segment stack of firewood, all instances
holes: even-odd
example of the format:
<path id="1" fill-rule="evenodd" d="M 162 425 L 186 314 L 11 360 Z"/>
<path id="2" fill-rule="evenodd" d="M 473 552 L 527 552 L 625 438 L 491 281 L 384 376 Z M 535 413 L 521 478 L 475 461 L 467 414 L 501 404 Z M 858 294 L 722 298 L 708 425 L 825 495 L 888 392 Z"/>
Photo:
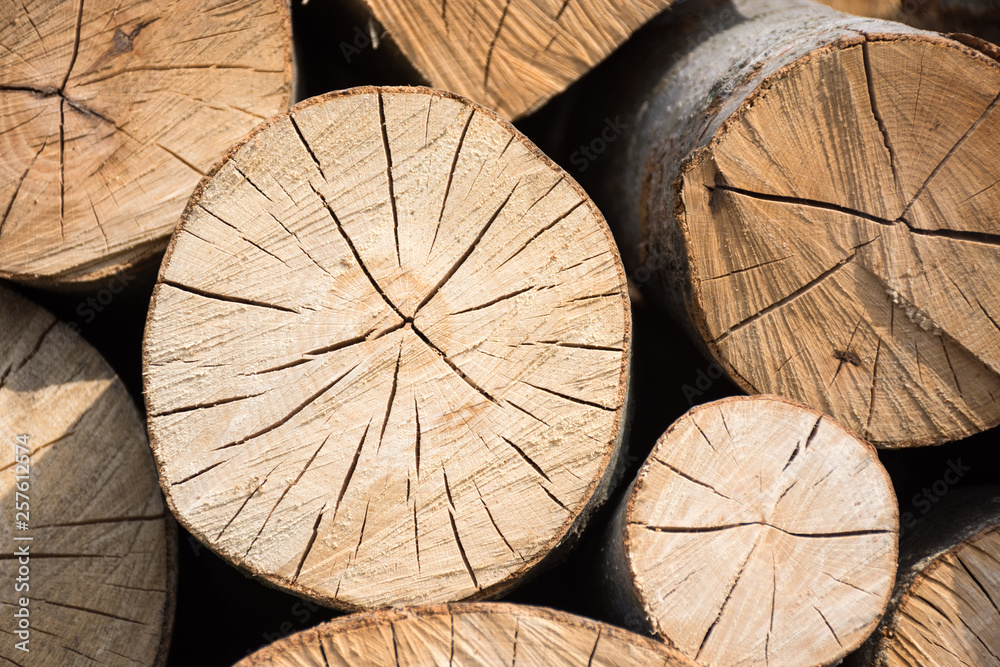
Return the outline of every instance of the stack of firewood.
<path id="1" fill-rule="evenodd" d="M 135 1 L 25 0 L 0 6 L 0 492 L 4 497 L 0 525 L 0 658 L 15 665 L 125 664 L 426 665 L 1000 665 L 1000 477 L 986 461 L 1000 422 L 1000 50 L 993 44 L 1000 8 L 977 0 L 839 6 L 854 16 L 805 0 L 359 0 L 286 5 L 284 0 Z"/>

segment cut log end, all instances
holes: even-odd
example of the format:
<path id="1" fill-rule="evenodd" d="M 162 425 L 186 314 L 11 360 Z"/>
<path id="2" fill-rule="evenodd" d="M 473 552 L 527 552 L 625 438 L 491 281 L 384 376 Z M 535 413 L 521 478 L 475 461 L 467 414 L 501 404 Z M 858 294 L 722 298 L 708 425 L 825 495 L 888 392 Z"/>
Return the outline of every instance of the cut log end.
<path id="1" fill-rule="evenodd" d="M 909 589 L 896 611 L 897 622 L 891 636 L 884 641 L 884 666 L 902 666 L 962 664 L 973 665 L 1000 665 L 1000 642 L 997 635 L 1000 619 L 996 601 L 1000 599 L 1000 527 L 995 527 L 961 544 L 952 552 L 942 557 L 926 570 Z"/>
<path id="2" fill-rule="evenodd" d="M 253 667 L 269 665 L 397 665 L 401 666 L 444 665 L 519 665 L 523 667 L 549 667 L 553 665 L 586 665 L 593 667 L 624 665 L 639 667 L 696 667 L 693 662 L 658 642 L 615 627 L 561 612 L 541 608 L 499 603 L 466 603 L 383 611 L 344 617 L 278 641 L 238 663 L 238 667 Z"/>
<path id="3" fill-rule="evenodd" d="M 134 266 L 161 251 L 195 184 L 232 142 L 271 115 L 288 107 L 292 74 L 288 8 L 282 0 L 246 0 L 224 6 L 188 0 L 167 5 L 153 0 L 88 2 L 4 3 L 0 10 L 0 25 L 4 26 L 4 49 L 0 50 L 0 218 L 0 277 L 50 287 L 87 283 Z"/>
<path id="4" fill-rule="evenodd" d="M 690 310 L 709 348 L 747 391 L 788 395 L 825 411 L 876 445 L 890 447 L 933 444 L 962 438 L 1000 423 L 1000 293 L 984 278 L 1000 266 L 1000 232 L 995 213 L 1000 205 L 1000 164 L 991 156 L 1000 139 L 1000 66 L 993 60 L 959 43 L 928 34 L 845 37 L 768 76 L 684 169 L 677 218 L 686 238 L 690 268 Z M 955 76 L 962 76 L 961 90 L 954 90 Z"/>
<path id="5" fill-rule="evenodd" d="M 498 0 L 489 2 L 478 0 L 363 0 L 407 57 L 434 87 L 454 91 L 496 110 L 504 117 L 516 119 L 533 111 L 581 77 L 591 68 L 605 58 L 643 24 L 671 4 L 671 0 L 636 0 L 629 2 L 610 2 L 606 0 L 560 0 L 556 2 Z"/>
<path id="6" fill-rule="evenodd" d="M 850 665 L 874 665 L 878 667 L 922 667 L 926 665 L 1000 665 L 1000 608 L 1000 497 L 996 487 L 977 487 L 953 492 L 918 524 L 902 541 L 899 578 L 889 609 L 878 629 L 851 659 Z"/>
<path id="7" fill-rule="evenodd" d="M 621 446 L 631 332 L 624 271 L 605 222 L 580 188 L 510 125 L 467 100 L 430 90 L 362 88 L 305 101 L 237 146 L 195 194 L 169 248 L 154 296 L 145 342 L 145 382 L 151 439 L 167 497 L 181 522 L 224 557 L 268 582 L 341 608 L 364 608 L 412 602 L 479 598 L 502 590 L 575 532 L 606 493 Z"/>
<path id="8" fill-rule="evenodd" d="M 891 484 L 873 449 L 828 418 L 800 405 L 767 396 L 725 399 L 693 409 L 674 424 L 658 442 L 617 514 L 609 534 L 607 582 L 619 607 L 615 612 L 634 628 L 652 632 L 701 664 L 716 666 L 752 664 L 831 665 L 861 644 L 876 625 L 888 602 L 895 574 L 899 517 Z"/>
<path id="9" fill-rule="evenodd" d="M 0 559 L 0 574 L 7 583 L 0 592 L 0 602 L 10 618 L 0 636 L 0 658 L 12 664 L 69 665 L 83 659 L 145 665 L 164 665 L 172 626 L 176 583 L 175 525 L 166 512 L 140 416 L 120 380 L 91 346 L 50 314 L 7 289 L 0 287 L 0 472 L 0 493 L 5 509 L 0 538 L 10 549 Z M 27 609 L 24 624 L 17 620 L 21 609 Z"/>

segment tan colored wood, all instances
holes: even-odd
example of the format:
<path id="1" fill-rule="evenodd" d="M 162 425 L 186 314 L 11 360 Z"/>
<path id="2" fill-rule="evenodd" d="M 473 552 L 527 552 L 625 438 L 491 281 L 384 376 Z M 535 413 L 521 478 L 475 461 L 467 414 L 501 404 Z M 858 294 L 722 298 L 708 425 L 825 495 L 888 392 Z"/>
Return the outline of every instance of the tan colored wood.
<path id="1" fill-rule="evenodd" d="M 862 16 L 889 19 L 922 29 L 948 33 L 967 33 L 994 43 L 1000 42 L 1000 3 L 995 0 L 818 0 L 837 10 Z"/>
<path id="2" fill-rule="evenodd" d="M 161 251 L 194 186 L 230 144 L 266 118 L 288 107 L 292 81 L 289 12 L 284 0 L 183 0 L 169 4 L 155 0 L 81 0 L 75 1 L 28 0 L 0 5 L 0 210 L 0 277 L 52 287 L 88 283 L 128 268 Z"/>
<path id="3" fill-rule="evenodd" d="M 278 667 L 351 665 L 357 667 L 380 665 L 416 666 L 437 665 L 504 667 L 514 664 L 524 667 L 553 667 L 565 665 L 657 667 L 694 667 L 694 663 L 670 648 L 648 638 L 608 625 L 563 612 L 537 607 L 500 603 L 460 603 L 454 604 L 396 609 L 353 615 L 337 619 L 278 641 L 241 661 L 239 667 L 272 665 Z"/>
<path id="4" fill-rule="evenodd" d="M 633 56 L 645 64 L 647 83 L 631 91 L 626 135 L 609 145 L 617 155 L 595 163 L 599 202 L 618 229 L 635 277 L 660 304 L 677 312 L 731 376 L 748 392 L 781 394 L 816 407 L 879 447 L 937 444 L 961 438 L 1000 424 L 1000 293 L 987 278 L 1000 270 L 1000 162 L 995 155 L 1000 135 L 1000 63 L 985 54 L 942 36 L 891 23 L 850 17 L 804 1 L 747 0 L 735 3 L 744 20 L 725 7 L 695 5 L 678 11 L 677 20 L 715 27 L 713 33 L 681 59 L 669 43 L 652 53 L 635 43 Z M 670 34 L 670 23 L 649 38 Z"/>
<path id="5" fill-rule="evenodd" d="M 172 625 L 176 584 L 176 527 L 165 510 L 143 426 L 135 405 L 115 373 L 91 346 L 50 314 L 6 288 L 0 287 L 0 497 L 0 541 L 5 545 L 0 560 L 0 602 L 5 614 L 0 626 L 0 663 L 20 665 L 164 665 Z M 30 624 L 26 653 L 15 646 L 27 638 L 15 635 L 22 598 L 26 598 Z M 20 435 L 30 454 L 27 472 L 17 464 L 15 442 Z M 27 504 L 27 518 L 15 514 L 15 502 Z M 27 563 L 17 553 L 26 546 L 29 552 Z M 14 521 L 25 521 L 27 529 L 19 528 Z"/>
<path id="6" fill-rule="evenodd" d="M 832 665 L 862 643 L 876 625 L 889 600 L 896 568 L 898 513 L 891 483 L 872 448 L 818 412 L 774 396 L 728 398 L 696 407 L 677 420 L 658 441 L 615 515 L 604 551 L 605 581 L 614 614 L 634 629 L 655 634 L 697 662 L 712 667 L 759 664 L 809 666 Z"/>
<path id="7" fill-rule="evenodd" d="M 572 84 L 613 51 L 647 21 L 671 4 L 673 0 L 630 0 L 626 2 L 600 0 L 354 0 L 374 16 L 410 62 L 432 86 L 462 94 L 513 120 L 526 115 Z"/>
<path id="8" fill-rule="evenodd" d="M 905 540 L 901 547 L 900 575 L 889 610 L 879 628 L 853 658 L 852 665 L 873 665 L 879 667 L 950 667 L 956 665 L 983 667 L 1000 665 L 1000 495 L 993 489 L 975 489 L 970 493 L 955 492 L 933 511 L 912 539 Z"/>
<path id="9" fill-rule="evenodd" d="M 902 0 L 817 0 L 838 11 L 861 16 L 884 19 L 899 20 L 895 18 L 902 8 Z"/>
<path id="10" fill-rule="evenodd" d="M 153 297 L 144 344 L 146 400 L 151 440 L 168 500 L 181 523 L 225 558 L 266 581 L 334 606 L 350 608 L 483 597 L 504 590 L 557 546 L 570 540 L 606 494 L 621 447 L 631 333 L 626 280 L 607 225 L 580 187 L 504 120 L 460 97 L 420 88 L 358 88 L 305 101 L 240 143 L 197 190 L 170 245 Z"/>

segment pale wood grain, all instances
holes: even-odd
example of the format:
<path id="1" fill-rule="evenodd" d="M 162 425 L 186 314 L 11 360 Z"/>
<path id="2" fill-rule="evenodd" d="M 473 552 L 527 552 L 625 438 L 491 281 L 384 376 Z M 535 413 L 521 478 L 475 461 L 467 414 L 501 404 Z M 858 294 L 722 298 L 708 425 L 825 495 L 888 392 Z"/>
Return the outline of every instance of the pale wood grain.
<path id="1" fill-rule="evenodd" d="M 74 1 L 26 0 L 0 6 L 0 164 L 0 277 L 50 286 L 88 283 L 134 265 L 161 251 L 193 187 L 230 144 L 264 119 L 288 107 L 291 90 L 291 42 L 288 9 L 283 0 L 186 0 L 169 4 L 152 0 L 82 0 Z"/>
<path id="2" fill-rule="evenodd" d="M 648 294 L 687 323 L 695 337 L 747 392 L 781 394 L 821 409 L 878 447 L 938 444 L 980 432 L 1000 423 L 1000 295 L 988 279 L 1000 270 L 1000 162 L 995 158 L 1000 121 L 1000 65 L 993 57 L 956 41 L 894 23 L 847 16 L 801 0 L 745 0 L 732 7 L 720 2 L 677 8 L 677 21 L 709 35 L 687 53 L 684 40 L 664 41 L 652 57 L 635 43 L 632 62 L 645 64 L 645 81 L 629 92 L 626 136 L 610 145 L 611 155 L 596 163 L 598 198 L 623 243 L 623 253 Z M 667 20 L 651 40 L 671 34 L 674 25 Z"/>
<path id="3" fill-rule="evenodd" d="M 605 221 L 580 188 L 505 121 L 466 100 L 425 88 L 361 88 L 308 100 L 254 133 L 232 151 L 195 193 L 170 246 L 153 298 L 145 337 L 145 392 L 151 440 L 168 500 L 182 524 L 227 559 L 266 581 L 335 606 L 355 608 L 485 597 L 508 587 L 558 545 L 569 542 L 607 492 L 622 442 L 631 331 L 624 272 Z"/>
<path id="4" fill-rule="evenodd" d="M 887 606 L 896 570 L 898 514 L 891 484 L 874 451 L 829 418 L 803 406 L 772 396 L 727 398 L 692 409 L 671 426 L 656 445 L 615 515 L 604 550 L 605 586 L 617 617 L 635 629 L 654 633 L 697 662 L 706 665 L 833 665 L 867 638 Z"/>
<path id="5" fill-rule="evenodd" d="M 165 660 L 172 622 L 176 583 L 176 533 L 160 491 L 143 424 L 135 406 L 116 374 L 90 345 L 50 314 L 6 288 L 0 287 L 0 497 L 0 539 L 6 547 L 0 558 L 0 601 L 6 613 L 0 634 L 0 658 L 25 666 L 94 664 L 117 665 L 162 665 Z M 29 531 L 15 530 L 15 436 L 27 434 L 30 450 Z M 29 599 L 31 633 L 28 653 L 18 650 L 11 620 L 22 596 Z M 16 592 L 14 586 L 20 561 L 11 554 L 20 546 L 30 545 L 29 590 Z M 31 536 L 31 541 L 13 541 L 14 536 Z"/>
<path id="6" fill-rule="evenodd" d="M 619 628 L 562 612 L 536 607 L 499 603 L 458 604 L 416 607 L 354 615 L 335 620 L 276 642 L 238 663 L 242 667 L 270 665 L 288 667 L 314 667 L 395 665 L 399 666 L 440 665 L 497 667 L 513 665 L 547 667 L 578 665 L 600 667 L 617 665 L 671 667 L 694 667 L 695 663 L 663 644 Z"/>
<path id="7" fill-rule="evenodd" d="M 651 18 L 671 4 L 672 0 L 631 0 L 622 3 L 605 0 L 355 0 L 379 21 L 407 58 L 432 86 L 462 94 L 513 119 L 529 114 L 585 74 Z"/>

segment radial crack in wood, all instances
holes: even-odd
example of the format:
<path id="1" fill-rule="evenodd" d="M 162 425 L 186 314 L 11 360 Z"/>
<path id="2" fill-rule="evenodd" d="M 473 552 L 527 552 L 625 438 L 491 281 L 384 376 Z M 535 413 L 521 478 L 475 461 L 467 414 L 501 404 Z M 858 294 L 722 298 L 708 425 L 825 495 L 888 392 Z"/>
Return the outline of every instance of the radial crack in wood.
<path id="1" fill-rule="evenodd" d="M 623 269 L 606 223 L 579 186 L 500 117 L 454 94 L 415 88 L 360 88 L 308 100 L 250 134 L 217 165 L 195 193 L 168 250 L 151 306 L 144 345 L 144 376 L 151 442 L 168 502 L 183 525 L 226 559 L 268 582 L 327 604 L 350 609 L 486 597 L 507 589 L 548 555 L 569 545 L 607 494 L 622 448 L 631 335 L 628 299 Z"/>
<path id="2" fill-rule="evenodd" d="M 888 603 L 896 568 L 898 513 L 891 483 L 872 448 L 829 419 L 800 404 L 769 396 L 729 398 L 697 407 L 680 418 L 662 435 L 616 513 L 602 553 L 604 593 L 614 616 L 636 630 L 654 634 L 701 664 L 716 667 L 756 664 L 810 666 L 833 665 L 858 646 L 876 626 Z"/>
<path id="3" fill-rule="evenodd" d="M 453 0 L 445 6 L 438 0 L 353 0 L 353 4 L 379 21 L 405 56 L 432 86 L 460 93 L 512 119 L 526 115 L 569 86 L 606 57 L 652 17 L 672 4 L 672 0 L 632 0 L 623 3 L 606 0 L 576 0 L 558 3 L 548 0 Z"/>
<path id="4" fill-rule="evenodd" d="M 236 667 L 279 666 L 284 667 L 350 665 L 354 667 L 447 665 L 457 667 L 551 667 L 555 665 L 586 665 L 590 667 L 610 667 L 622 665 L 633 667 L 696 667 L 696 663 L 661 643 L 616 627 L 555 610 L 503 603 L 459 603 L 448 605 L 411 607 L 346 616 L 280 640 L 245 658 Z"/>
<path id="5" fill-rule="evenodd" d="M 9 548 L 0 558 L 0 578 L 9 583 L 0 589 L 0 603 L 8 617 L 0 634 L 0 661 L 25 665 L 79 665 L 81 655 L 106 664 L 165 665 L 172 626 L 176 591 L 176 528 L 161 495 L 142 420 L 124 386 L 101 356 L 69 327 L 10 289 L 0 286 L 0 433 L 5 441 L 0 449 L 0 493 L 4 507 L 0 538 Z"/>
<path id="6" fill-rule="evenodd" d="M 894 23 L 849 17 L 801 0 L 738 0 L 734 3 L 710 2 L 676 9 L 622 54 L 609 71 L 641 69 L 642 77 L 629 78 L 620 96 L 602 89 L 602 97 L 623 100 L 609 114 L 627 128 L 592 169 L 595 196 L 615 230 L 635 278 L 663 307 L 673 310 L 734 380 L 749 392 L 782 394 L 826 412 L 879 447 L 939 444 L 1000 425 L 1000 293 L 983 277 L 1000 270 L 1000 165 L 994 150 L 1000 140 L 1000 65 L 994 57 L 947 38 Z M 672 36 L 682 28 L 706 37 L 695 45 Z"/>
<path id="7" fill-rule="evenodd" d="M 85 285 L 135 266 L 161 251 L 194 186 L 232 143 L 264 119 L 288 107 L 292 85 L 290 11 L 283 0 L 239 0 L 235 2 L 188 0 L 166 3 L 149 0 L 82 0 L 71 2 L 4 2 L 0 7 L 0 184 L 0 277 L 50 287 Z"/>

